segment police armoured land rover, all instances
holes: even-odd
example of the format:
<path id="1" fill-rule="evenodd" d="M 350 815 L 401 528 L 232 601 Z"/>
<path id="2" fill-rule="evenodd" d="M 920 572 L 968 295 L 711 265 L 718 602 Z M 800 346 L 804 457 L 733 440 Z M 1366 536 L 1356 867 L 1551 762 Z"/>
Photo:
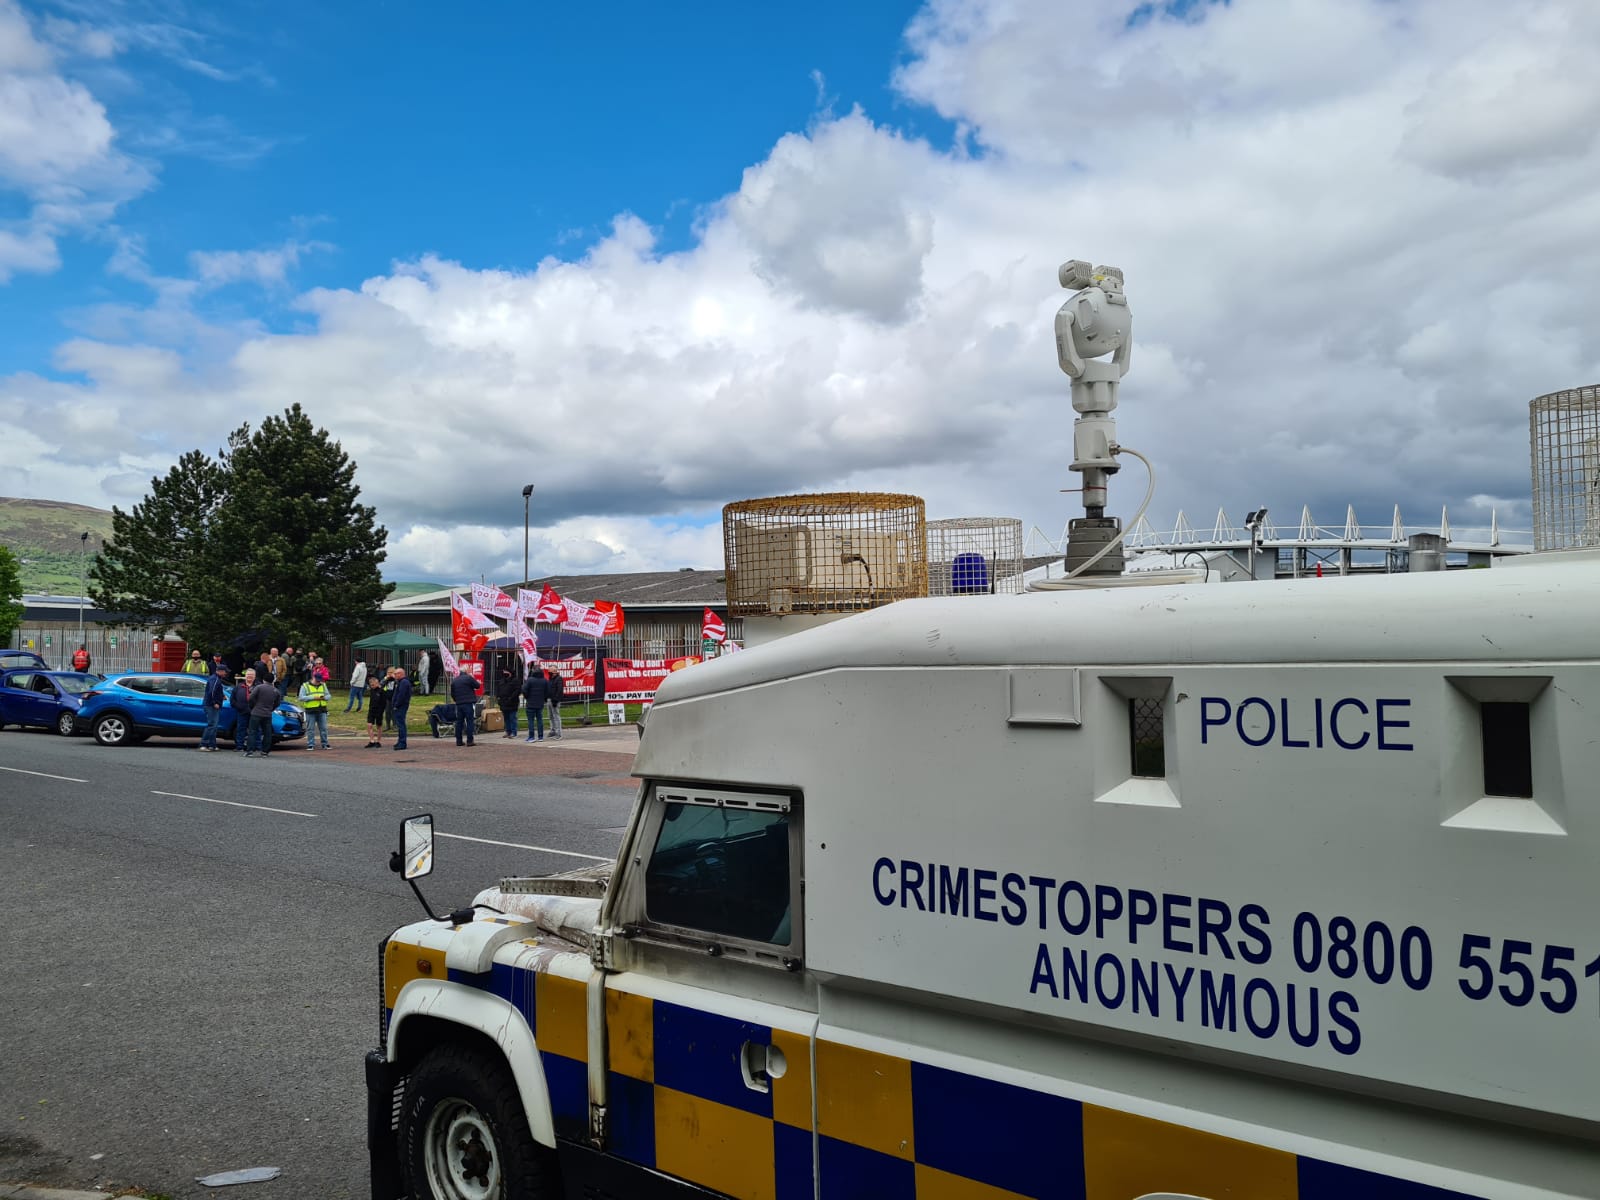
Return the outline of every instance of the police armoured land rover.
<path id="1" fill-rule="evenodd" d="M 1600 554 L 1534 555 L 1492 570 L 1229 586 L 1172 585 L 902 601 L 677 673 L 662 686 L 634 761 L 639 797 L 613 866 L 549 879 L 503 881 L 468 908 L 399 929 L 383 943 L 381 1046 L 366 1058 L 374 1197 L 842 1197 L 1307 1200 L 1600 1197 L 1600 736 Z M 395 864 L 411 879 L 431 865 L 431 824 L 408 821 Z M 1091 423 L 1075 467 L 1118 452 L 1100 409 L 1078 407 Z M 1092 513 L 1078 567 L 1118 555 Z M 1066 322 L 1069 341 L 1099 317 L 1081 310 Z"/>

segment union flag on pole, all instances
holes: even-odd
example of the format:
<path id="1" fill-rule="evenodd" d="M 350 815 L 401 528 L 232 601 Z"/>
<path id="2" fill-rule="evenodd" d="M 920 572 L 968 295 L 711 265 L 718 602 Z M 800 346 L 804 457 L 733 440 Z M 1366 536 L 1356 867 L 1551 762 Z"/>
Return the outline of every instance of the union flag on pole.
<path id="1" fill-rule="evenodd" d="M 474 582 L 471 587 L 473 605 L 481 611 L 502 618 L 509 618 L 516 610 L 516 605 L 510 596 L 497 587 Z"/>
<path id="2" fill-rule="evenodd" d="M 558 623 L 566 620 L 566 602 L 547 584 L 543 586 L 534 615 L 535 622 Z"/>
<path id="3" fill-rule="evenodd" d="M 442 639 L 437 639 L 441 663 L 446 674 L 453 677 L 459 673 L 460 667 L 458 662 L 451 650 L 447 647 Z"/>
<path id="4" fill-rule="evenodd" d="M 708 607 L 704 610 L 702 634 L 702 640 L 722 644 L 726 638 L 726 628 L 724 620 Z"/>
<path id="5" fill-rule="evenodd" d="M 567 598 L 564 602 L 566 616 L 562 624 L 562 629 L 581 633 L 594 637 L 603 636 L 609 621 L 605 613 Z"/>
<path id="6" fill-rule="evenodd" d="M 604 631 L 605 636 L 621 635 L 624 629 L 625 615 L 622 607 L 619 603 L 596 600 L 592 606 L 593 610 L 605 614 L 607 619 Z"/>
<path id="7" fill-rule="evenodd" d="M 508 632 L 516 641 L 521 651 L 525 665 L 537 658 L 537 642 L 535 636 L 520 615 L 513 615 L 508 622 Z"/>
<path id="8" fill-rule="evenodd" d="M 452 593 L 451 599 L 452 609 L 451 621 L 452 627 L 452 640 L 458 645 L 465 647 L 469 652 L 476 653 L 486 640 L 485 635 L 490 632 L 498 633 L 499 629 L 495 622 L 458 594 Z"/>

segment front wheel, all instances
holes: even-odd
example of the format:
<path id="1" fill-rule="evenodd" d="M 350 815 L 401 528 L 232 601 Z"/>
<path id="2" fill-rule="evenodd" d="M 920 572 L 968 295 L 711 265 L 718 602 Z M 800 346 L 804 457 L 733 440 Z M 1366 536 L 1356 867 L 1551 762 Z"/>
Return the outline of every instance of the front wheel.
<path id="1" fill-rule="evenodd" d="M 112 713 L 101 717 L 94 723 L 93 732 L 96 742 L 104 746 L 117 746 L 126 744 L 133 740 L 131 724 L 122 714 Z"/>
<path id="2" fill-rule="evenodd" d="M 70 712 L 63 712 L 58 715 L 56 723 L 56 730 L 59 735 L 70 738 L 74 732 L 74 715 Z"/>
<path id="3" fill-rule="evenodd" d="M 555 1200 L 560 1194 L 554 1152 L 537 1144 L 531 1135 L 516 1084 L 504 1061 L 497 1055 L 473 1046 L 441 1046 L 429 1051 L 410 1074 L 405 1091 L 400 1130 L 403 1158 L 415 1200 Z"/>

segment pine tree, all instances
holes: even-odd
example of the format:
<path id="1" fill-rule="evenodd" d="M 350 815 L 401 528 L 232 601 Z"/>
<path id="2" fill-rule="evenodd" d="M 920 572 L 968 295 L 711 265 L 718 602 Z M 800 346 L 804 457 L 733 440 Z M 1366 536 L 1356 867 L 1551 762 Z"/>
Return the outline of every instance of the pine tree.
<path id="1" fill-rule="evenodd" d="M 151 493 L 128 513 L 113 507 L 113 534 L 97 556 L 89 575 L 89 595 L 98 608 L 127 614 L 134 621 L 162 633 L 193 616 L 196 597 L 192 587 L 205 575 L 210 548 L 209 537 L 224 495 L 223 471 L 215 461 L 197 450 L 185 454 L 164 478 L 152 478 Z"/>
<path id="2" fill-rule="evenodd" d="M 379 608 L 391 588 L 381 578 L 387 534 L 370 506 L 360 505 L 354 464 L 325 430 L 315 428 L 297 402 L 280 417 L 268 417 L 255 432 L 246 424 L 234 431 L 216 461 L 197 451 L 185 455 L 165 479 L 152 480 L 152 493 L 129 514 L 113 509 L 113 533 L 92 569 L 90 595 L 99 608 L 127 613 L 161 632 L 180 624 L 190 644 L 213 649 L 236 644 L 288 644 L 322 650 L 379 629 Z"/>
<path id="3" fill-rule="evenodd" d="M 216 521 L 214 542 L 227 563 L 204 587 L 203 609 L 209 623 L 214 614 L 229 613 L 236 629 L 266 631 L 281 644 L 320 649 L 378 631 L 380 606 L 391 588 L 381 578 L 387 533 L 375 520 L 375 508 L 360 504 L 353 460 L 295 404 L 280 417 L 268 417 L 254 433 L 246 425 L 233 433 L 223 457 L 229 493 Z"/>
<path id="4" fill-rule="evenodd" d="M 9 644 L 10 637 L 21 624 L 24 608 L 20 601 L 22 589 L 19 561 L 8 547 L 0 546 L 0 644 Z"/>

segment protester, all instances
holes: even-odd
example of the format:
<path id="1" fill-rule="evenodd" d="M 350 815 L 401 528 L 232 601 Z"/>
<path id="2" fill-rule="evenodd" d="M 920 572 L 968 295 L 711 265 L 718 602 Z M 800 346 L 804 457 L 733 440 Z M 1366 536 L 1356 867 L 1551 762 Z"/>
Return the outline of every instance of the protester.
<path id="1" fill-rule="evenodd" d="M 505 728 L 504 739 L 515 739 L 519 733 L 518 712 L 521 701 L 521 694 L 516 677 L 510 669 L 502 669 L 499 674 L 499 679 L 496 689 L 496 699 L 504 718 Z"/>
<path id="2" fill-rule="evenodd" d="M 291 663 L 294 657 L 293 647 L 287 647 L 282 655 L 275 655 L 271 662 L 272 670 L 272 679 L 280 695 L 285 694 L 289 685 Z"/>
<path id="3" fill-rule="evenodd" d="M 429 674 L 430 656 L 424 649 L 419 656 L 417 671 L 418 683 L 423 695 L 432 695 L 432 681 Z"/>
<path id="4" fill-rule="evenodd" d="M 194 675 L 207 675 L 208 671 L 199 650 L 192 650 L 189 657 L 180 669 L 182 673 Z"/>
<path id="5" fill-rule="evenodd" d="M 381 740 L 386 712 L 387 694 L 384 689 L 384 677 L 382 673 L 370 673 L 367 682 L 367 727 L 369 740 L 364 748 L 381 748 Z"/>
<path id="6" fill-rule="evenodd" d="M 88 672 L 91 667 L 91 657 L 84 644 L 80 643 L 79 647 L 73 653 L 71 659 L 72 670 L 79 672 Z"/>
<path id="7" fill-rule="evenodd" d="M 407 715 L 413 692 L 413 686 L 404 668 L 396 667 L 391 671 L 394 678 L 393 689 L 390 700 L 390 708 L 397 736 L 393 749 L 398 752 L 407 748 Z"/>
<path id="8" fill-rule="evenodd" d="M 271 680 L 258 679 L 250 690 L 249 729 L 246 757 L 265 757 L 270 754 L 273 740 L 272 714 L 280 701 L 280 692 Z"/>
<path id="9" fill-rule="evenodd" d="M 522 687 L 522 695 L 526 702 L 529 734 L 525 740 L 529 743 L 544 740 L 543 711 L 549 697 L 549 683 L 543 673 L 534 662 Z"/>
<path id="10" fill-rule="evenodd" d="M 259 654 L 252 668 L 255 672 L 258 679 L 268 679 L 273 678 L 272 657 L 278 654 L 275 647 L 270 654 Z"/>
<path id="11" fill-rule="evenodd" d="M 559 740 L 562 736 L 562 724 L 560 708 L 564 698 L 565 679 L 559 671 L 546 672 L 549 696 L 551 740 Z"/>
<path id="12" fill-rule="evenodd" d="M 301 684 L 298 691 L 299 704 L 305 709 L 307 749 L 316 750 L 317 736 L 320 730 L 321 749 L 329 750 L 328 728 L 329 689 L 325 683 L 316 681 L 314 677 Z"/>
<path id="13" fill-rule="evenodd" d="M 331 672 L 320 655 L 313 655 L 313 666 L 311 670 L 311 678 L 326 685 L 331 679 Z"/>
<path id="14" fill-rule="evenodd" d="M 475 746 L 477 696 L 482 690 L 481 684 L 464 666 L 452 680 L 450 686 L 450 695 L 456 707 L 455 734 L 457 745 Z"/>
<path id="15" fill-rule="evenodd" d="M 227 668 L 218 665 L 207 680 L 203 698 L 203 710 L 206 722 L 198 750 L 215 753 L 220 714 L 224 704 L 228 703 Z"/>
<path id="16" fill-rule="evenodd" d="M 361 712 L 367 680 L 368 671 L 364 660 L 358 660 L 352 671 L 349 685 L 350 689 L 345 712 L 355 711 Z"/>
<path id="17" fill-rule="evenodd" d="M 234 736 L 236 753 L 245 753 L 250 704 L 250 692 L 258 676 L 256 671 L 252 668 L 246 670 L 235 683 L 230 696 L 230 703 L 235 715 Z"/>
<path id="18" fill-rule="evenodd" d="M 439 686 L 444 671 L 442 656 L 431 656 L 427 674 L 427 682 L 429 695 Z"/>

